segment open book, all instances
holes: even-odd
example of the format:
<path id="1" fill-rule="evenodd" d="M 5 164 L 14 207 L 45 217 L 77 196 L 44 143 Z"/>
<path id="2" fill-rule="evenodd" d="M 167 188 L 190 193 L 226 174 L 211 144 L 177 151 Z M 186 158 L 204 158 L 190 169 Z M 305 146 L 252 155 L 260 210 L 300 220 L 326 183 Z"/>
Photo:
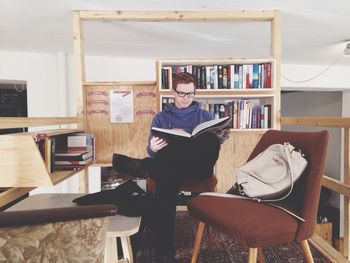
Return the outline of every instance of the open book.
<path id="1" fill-rule="evenodd" d="M 181 130 L 172 129 L 168 129 L 153 127 L 151 129 L 154 134 L 163 138 L 168 139 L 172 137 L 194 138 L 200 134 L 206 132 L 210 132 L 215 133 L 218 137 L 221 144 L 229 137 L 229 133 L 231 126 L 231 117 L 225 117 L 223 118 L 216 119 L 204 122 L 195 127 L 191 134 Z"/>

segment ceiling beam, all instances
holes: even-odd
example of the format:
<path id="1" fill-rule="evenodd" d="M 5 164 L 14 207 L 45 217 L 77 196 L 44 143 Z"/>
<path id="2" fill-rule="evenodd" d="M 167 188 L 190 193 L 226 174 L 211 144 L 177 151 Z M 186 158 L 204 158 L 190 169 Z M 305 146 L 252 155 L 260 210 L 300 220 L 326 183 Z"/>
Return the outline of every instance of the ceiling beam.
<path id="1" fill-rule="evenodd" d="M 121 21 L 132 21 L 155 22 L 160 21 L 187 22 L 206 21 L 210 22 L 239 21 L 245 22 L 252 21 L 250 22 L 272 21 L 276 11 L 272 10 L 246 11 L 247 10 L 233 11 L 123 11 L 117 10 L 115 11 L 79 11 L 80 18 L 83 20 L 98 20 Z"/>

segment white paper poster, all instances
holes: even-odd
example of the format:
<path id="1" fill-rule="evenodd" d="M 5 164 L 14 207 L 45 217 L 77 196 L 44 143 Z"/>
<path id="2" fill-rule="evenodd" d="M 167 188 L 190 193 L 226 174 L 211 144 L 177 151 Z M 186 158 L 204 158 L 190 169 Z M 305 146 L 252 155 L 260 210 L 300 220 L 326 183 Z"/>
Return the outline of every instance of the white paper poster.
<path id="1" fill-rule="evenodd" d="M 114 90 L 110 91 L 110 122 L 113 123 L 132 123 L 133 121 L 133 91 L 131 90 Z"/>

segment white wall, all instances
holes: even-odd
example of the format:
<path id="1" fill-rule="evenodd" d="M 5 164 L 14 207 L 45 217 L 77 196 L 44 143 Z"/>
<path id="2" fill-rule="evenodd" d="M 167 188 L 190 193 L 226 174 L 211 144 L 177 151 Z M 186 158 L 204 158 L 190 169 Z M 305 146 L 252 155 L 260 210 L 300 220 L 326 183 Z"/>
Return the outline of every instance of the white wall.
<path id="1" fill-rule="evenodd" d="M 342 92 L 338 91 L 294 91 L 292 92 L 282 93 L 281 100 L 281 115 L 286 117 L 291 116 L 315 117 L 319 116 L 326 117 L 342 117 Z M 307 131 L 324 130 L 328 130 L 330 137 L 330 141 L 328 147 L 328 153 L 325 173 L 329 176 L 338 179 L 341 177 L 341 129 L 337 128 L 331 128 L 307 126 L 282 125 L 282 130 L 300 130 Z"/>
<path id="2" fill-rule="evenodd" d="M 74 70 L 73 56 L 62 53 L 51 54 L 8 52 L 2 51 L 0 54 L 0 79 L 6 79 L 23 80 L 27 81 L 28 97 L 28 113 L 30 117 L 61 116 L 64 112 L 69 116 L 76 116 L 76 87 L 73 74 Z M 151 81 L 156 79 L 156 60 L 136 59 L 124 59 L 88 56 L 86 59 L 86 76 L 87 81 Z M 333 68 L 320 77 L 308 83 L 301 83 L 297 84 L 281 79 L 282 88 L 285 90 L 293 89 L 320 90 L 331 89 L 329 90 L 349 89 L 344 95 L 344 101 L 349 101 L 350 97 L 350 67 L 343 67 L 334 66 Z M 296 80 L 301 80 L 312 76 L 324 70 L 324 66 L 319 66 L 282 65 L 282 73 L 289 78 Z M 344 116 L 350 116 L 350 105 L 343 103 L 343 108 Z M 72 179 L 70 184 L 74 184 L 74 189 L 77 189 L 77 179 Z M 58 186 L 67 191 L 71 191 L 72 187 L 67 186 Z"/>
<path id="3" fill-rule="evenodd" d="M 156 72 L 155 74 L 156 60 L 136 59 L 108 58 L 109 57 L 91 57 L 87 56 L 85 61 L 86 67 L 86 81 L 132 81 L 152 81 L 156 80 Z"/>
<path id="4" fill-rule="evenodd" d="M 28 112 L 29 116 L 60 116 L 60 112 L 68 112 L 68 115 L 74 116 L 76 111 L 75 104 L 75 86 L 73 74 L 74 70 L 73 56 L 62 53 L 51 54 L 33 53 L 5 52 L 0 52 L 0 79 L 26 80 L 28 89 Z M 123 59 L 103 57 L 88 56 L 86 59 L 86 81 L 127 81 L 131 80 L 138 81 L 140 80 L 151 81 L 156 79 L 156 74 L 155 65 L 156 59 Z M 328 71 L 316 79 L 306 83 L 293 83 L 281 78 L 281 86 L 283 90 L 342 90 L 346 89 L 350 91 L 350 67 L 340 66 L 334 66 Z M 299 65 L 288 65 L 282 64 L 281 72 L 285 76 L 294 80 L 301 80 L 309 78 L 324 70 L 325 66 Z M 60 98 L 63 86 L 62 81 L 67 83 L 67 99 Z M 66 66 L 66 80 L 62 80 L 62 66 Z M 65 105 L 68 99 L 68 106 Z"/>
<path id="5" fill-rule="evenodd" d="M 343 90 L 350 89 L 350 66 L 338 66 L 334 65 L 328 70 L 316 78 L 306 82 L 302 82 L 305 80 L 308 80 L 316 76 L 327 68 L 327 66 L 309 65 L 301 65 L 281 64 L 281 71 L 282 75 L 281 80 L 281 86 L 283 90 Z M 301 82 L 299 83 L 295 83 L 287 80 L 282 76 L 286 76 L 285 77 L 294 81 Z"/>
<path id="6" fill-rule="evenodd" d="M 28 97 L 28 115 L 32 117 L 41 116 L 39 117 L 54 116 L 58 116 L 60 105 L 59 101 L 56 99 L 59 97 L 58 82 L 58 71 L 56 58 L 56 54 L 23 53 L 7 52 L 0 52 L 0 79 L 19 80 L 23 80 L 27 81 Z"/>

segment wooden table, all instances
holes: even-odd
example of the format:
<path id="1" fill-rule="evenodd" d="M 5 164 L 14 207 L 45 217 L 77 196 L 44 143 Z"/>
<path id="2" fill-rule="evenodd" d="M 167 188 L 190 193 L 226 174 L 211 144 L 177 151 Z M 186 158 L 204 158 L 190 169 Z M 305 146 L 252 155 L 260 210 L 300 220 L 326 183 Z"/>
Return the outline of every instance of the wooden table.
<path id="1" fill-rule="evenodd" d="M 105 263 L 118 262 L 118 255 L 116 238 L 120 236 L 124 258 L 126 262 L 133 263 L 133 254 L 130 240 L 130 236 L 138 232 L 140 224 L 141 217 L 128 217 L 118 214 L 110 218 L 107 233 L 105 253 Z M 8 209 L 8 211 L 26 210 L 33 209 L 42 209 L 51 208 L 68 207 L 77 206 L 72 200 L 84 194 L 37 194 L 29 197 L 19 202 Z"/>

